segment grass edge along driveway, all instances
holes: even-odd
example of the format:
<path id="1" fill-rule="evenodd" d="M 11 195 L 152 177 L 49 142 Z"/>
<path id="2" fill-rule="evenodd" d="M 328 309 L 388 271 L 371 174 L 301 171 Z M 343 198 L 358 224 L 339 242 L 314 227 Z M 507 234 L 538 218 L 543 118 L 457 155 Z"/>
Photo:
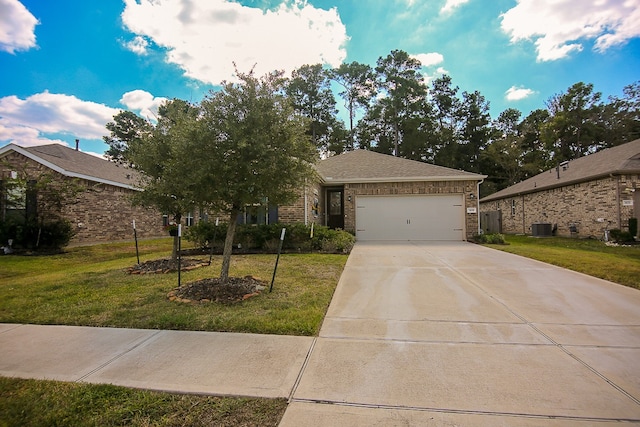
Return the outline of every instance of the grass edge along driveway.
<path id="1" fill-rule="evenodd" d="M 484 245 L 492 248 L 537 260 L 637 289 L 640 289 L 640 245 L 628 246 L 610 246 L 599 240 L 557 237 L 545 238 L 537 238 L 520 235 L 505 235 L 506 245 Z"/>

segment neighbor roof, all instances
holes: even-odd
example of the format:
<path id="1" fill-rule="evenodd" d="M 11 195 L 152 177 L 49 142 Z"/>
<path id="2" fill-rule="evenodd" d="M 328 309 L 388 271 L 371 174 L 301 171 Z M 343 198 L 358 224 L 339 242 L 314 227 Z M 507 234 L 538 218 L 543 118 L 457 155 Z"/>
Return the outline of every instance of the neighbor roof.
<path id="1" fill-rule="evenodd" d="M 481 202 L 485 202 L 544 190 L 592 180 L 611 175 L 630 174 L 640 174 L 640 139 L 601 151 L 567 162 L 563 163 L 556 168 L 549 170 L 481 199 Z"/>
<path id="2" fill-rule="evenodd" d="M 326 184 L 337 184 L 367 182 L 430 181 L 473 180 L 483 180 L 486 176 L 407 159 L 396 157 L 367 150 L 358 149 L 327 158 L 320 161 L 315 167 Z"/>
<path id="3" fill-rule="evenodd" d="M 66 176 L 84 179 L 130 189 L 138 189 L 135 185 L 138 181 L 136 172 L 126 167 L 92 155 L 58 144 L 52 144 L 29 147 L 22 147 L 14 144 L 10 144 L 0 149 L 0 157 L 11 151 L 17 152 Z"/>

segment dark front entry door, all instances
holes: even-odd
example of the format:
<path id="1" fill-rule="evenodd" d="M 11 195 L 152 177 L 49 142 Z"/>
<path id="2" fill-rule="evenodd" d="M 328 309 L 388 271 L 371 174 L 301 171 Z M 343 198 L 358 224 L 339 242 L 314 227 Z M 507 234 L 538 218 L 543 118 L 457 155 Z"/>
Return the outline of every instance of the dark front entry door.
<path id="1" fill-rule="evenodd" d="M 343 193 L 343 189 L 334 189 L 332 190 L 327 190 L 327 226 L 333 229 L 339 228 L 344 230 L 344 214 Z"/>

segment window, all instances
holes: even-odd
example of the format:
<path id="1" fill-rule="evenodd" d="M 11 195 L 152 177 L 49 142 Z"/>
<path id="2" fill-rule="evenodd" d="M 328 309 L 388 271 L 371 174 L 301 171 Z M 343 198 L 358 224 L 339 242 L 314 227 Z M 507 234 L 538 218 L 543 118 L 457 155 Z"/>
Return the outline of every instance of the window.
<path id="1" fill-rule="evenodd" d="M 515 199 L 512 199 L 511 204 L 511 215 L 514 216 L 516 212 L 516 204 Z"/>
<path id="2" fill-rule="evenodd" d="M 162 223 L 163 227 L 165 227 L 169 226 L 169 218 L 167 214 L 163 214 L 162 217 Z"/>
<path id="3" fill-rule="evenodd" d="M 256 225 L 263 224 L 272 224 L 278 222 L 278 210 L 277 206 L 253 205 L 246 206 L 244 212 L 239 215 L 238 220 L 238 224 L 252 224 Z"/>
<path id="4" fill-rule="evenodd" d="M 0 192 L 0 196 L 1 200 L 0 205 L 2 209 L 0 216 L 2 220 L 6 220 L 13 219 L 18 221 L 33 220 L 37 219 L 37 181 L 33 180 L 29 180 L 25 185 L 16 180 L 18 174 L 12 171 L 11 174 L 12 180 L 1 181 Z"/>
<path id="5" fill-rule="evenodd" d="M 185 225 L 188 226 L 192 226 L 194 222 L 193 214 L 192 212 L 188 212 L 185 217 Z"/>

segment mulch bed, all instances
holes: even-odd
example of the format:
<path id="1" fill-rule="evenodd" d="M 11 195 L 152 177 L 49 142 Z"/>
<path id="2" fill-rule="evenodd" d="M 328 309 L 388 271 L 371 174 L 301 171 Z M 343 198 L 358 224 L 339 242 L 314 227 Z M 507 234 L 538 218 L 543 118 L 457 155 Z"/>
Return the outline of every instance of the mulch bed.
<path id="1" fill-rule="evenodd" d="M 164 274 L 178 271 L 178 264 L 177 260 L 167 259 L 159 259 L 144 262 L 128 268 L 127 271 L 130 274 Z M 198 259 L 182 258 L 180 265 L 180 271 L 188 271 L 205 266 L 209 266 L 208 261 Z"/>
<path id="2" fill-rule="evenodd" d="M 204 279 L 186 284 L 171 291 L 168 295 L 169 300 L 184 303 L 204 303 L 215 302 L 225 304 L 232 304 L 237 303 L 258 295 L 267 287 L 267 283 L 251 276 L 240 277 L 229 277 L 226 283 L 222 284 L 219 278 L 212 278 Z"/>

